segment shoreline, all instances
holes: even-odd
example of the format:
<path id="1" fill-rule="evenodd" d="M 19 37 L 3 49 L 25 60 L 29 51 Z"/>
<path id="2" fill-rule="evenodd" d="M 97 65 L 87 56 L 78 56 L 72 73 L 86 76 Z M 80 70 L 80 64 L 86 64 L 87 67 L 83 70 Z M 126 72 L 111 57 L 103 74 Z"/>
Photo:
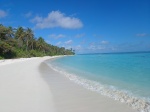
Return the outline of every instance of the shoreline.
<path id="1" fill-rule="evenodd" d="M 14 59 L 12 64 L 10 60 L 9 62 L 11 63 L 6 63 L 4 62 L 0 63 L 0 106 L 0 111 L 3 112 L 11 112 L 9 111 L 18 112 L 72 112 L 100 112 L 98 111 L 107 112 L 136 112 L 136 110 L 131 109 L 131 108 L 124 104 L 101 95 L 95 92 L 90 91 L 72 82 L 61 74 L 53 70 L 46 65 L 45 62 L 46 61 L 50 59 L 58 57 L 58 56 L 55 57 L 49 57 L 28 58 L 24 60 L 18 59 Z"/>
<path id="2" fill-rule="evenodd" d="M 95 92 L 103 96 L 107 97 L 111 99 L 113 99 L 113 101 L 120 101 L 118 102 L 123 103 L 125 104 L 131 108 L 136 110 L 140 112 L 149 112 L 150 110 L 149 103 L 150 105 L 148 97 L 147 100 L 145 97 L 137 96 L 133 94 L 129 91 L 126 91 L 122 89 L 119 89 L 114 86 L 112 86 L 104 85 L 96 81 L 84 78 L 70 72 L 68 72 L 65 70 L 61 69 L 61 66 L 64 66 L 62 65 L 57 68 L 54 64 L 54 66 L 49 62 L 47 63 L 50 68 L 61 75 L 65 77 L 73 83 L 77 84 L 78 85 L 83 88 L 93 92 Z"/>
<path id="3" fill-rule="evenodd" d="M 105 96 L 101 95 L 100 94 L 89 90 L 71 81 L 65 76 L 62 74 L 55 71 L 46 64 L 46 62 L 43 62 L 40 66 L 40 71 L 43 76 L 44 80 L 48 83 L 49 87 L 51 90 L 52 95 L 54 99 L 54 105 L 56 109 L 56 112 L 96 112 L 100 111 L 105 112 L 137 112 L 137 111 L 128 106 L 124 103 L 119 102 Z M 115 107 L 117 108 L 114 108 Z"/>

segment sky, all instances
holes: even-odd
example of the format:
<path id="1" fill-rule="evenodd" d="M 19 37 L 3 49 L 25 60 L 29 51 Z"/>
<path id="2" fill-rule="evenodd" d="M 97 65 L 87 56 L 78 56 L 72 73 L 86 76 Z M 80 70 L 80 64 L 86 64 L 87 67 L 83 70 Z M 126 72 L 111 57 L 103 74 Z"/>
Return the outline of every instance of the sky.
<path id="1" fill-rule="evenodd" d="M 150 0 L 22 0 L 0 0 L 0 24 L 3 24 L 5 26 L 11 26 L 16 28 L 20 26 L 27 28 L 31 28 L 34 32 L 36 38 L 42 36 L 47 43 L 61 47 L 64 47 L 68 49 L 73 48 L 77 54 L 88 53 L 96 53 L 119 52 L 127 52 L 146 51 L 150 51 Z"/>

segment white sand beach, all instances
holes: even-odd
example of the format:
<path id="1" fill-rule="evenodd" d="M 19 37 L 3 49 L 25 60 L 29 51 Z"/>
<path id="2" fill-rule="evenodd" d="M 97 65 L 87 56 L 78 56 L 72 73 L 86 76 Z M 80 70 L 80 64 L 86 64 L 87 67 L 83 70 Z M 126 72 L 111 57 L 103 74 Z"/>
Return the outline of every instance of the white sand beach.
<path id="1" fill-rule="evenodd" d="M 53 104 L 52 96 L 48 86 L 46 82 L 42 79 L 38 69 L 41 62 L 50 57 L 46 57 L 44 58 L 36 58 L 22 59 L 6 60 L 0 63 L 0 112 L 52 112 L 54 111 Z"/>
<path id="2" fill-rule="evenodd" d="M 41 58 L 18 59 L 11 60 L 1 61 L 0 62 L 0 112 L 136 112 L 136 110 L 134 110 L 130 107 L 125 104 L 106 97 L 99 94 L 95 92 L 90 91 L 74 83 L 61 74 L 58 73 L 54 71 L 46 65 L 43 61 L 48 60 L 46 59 L 50 59 L 53 57 L 45 57 Z"/>

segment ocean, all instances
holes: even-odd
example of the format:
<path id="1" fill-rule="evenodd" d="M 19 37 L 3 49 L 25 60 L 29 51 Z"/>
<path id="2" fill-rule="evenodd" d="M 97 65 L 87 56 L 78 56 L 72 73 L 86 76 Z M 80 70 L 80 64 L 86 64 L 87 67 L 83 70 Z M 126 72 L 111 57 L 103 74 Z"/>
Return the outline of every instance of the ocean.
<path id="1" fill-rule="evenodd" d="M 48 64 L 51 68 L 65 76 L 70 80 L 79 85 L 84 87 L 85 88 L 98 93 L 105 96 L 109 97 L 124 103 L 141 112 L 150 112 L 150 52 L 141 52 L 143 53 L 137 52 L 139 53 L 115 53 L 93 54 L 86 54 L 71 56 L 66 56 L 48 61 Z"/>

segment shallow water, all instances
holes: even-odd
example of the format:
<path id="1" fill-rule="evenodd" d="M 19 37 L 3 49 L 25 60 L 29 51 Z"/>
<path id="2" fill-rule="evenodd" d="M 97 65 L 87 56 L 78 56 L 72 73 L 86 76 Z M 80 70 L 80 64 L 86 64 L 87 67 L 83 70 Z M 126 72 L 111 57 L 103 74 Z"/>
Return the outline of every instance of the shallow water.
<path id="1" fill-rule="evenodd" d="M 121 53 L 117 54 L 99 54 L 81 55 L 69 56 L 56 59 L 49 62 L 49 66 L 55 70 L 62 73 L 63 74 L 71 80 L 76 83 L 92 91 L 94 91 L 106 96 L 107 96 L 119 101 L 124 102 L 140 111 L 150 112 L 150 105 L 149 101 L 150 95 L 150 53 Z"/>

